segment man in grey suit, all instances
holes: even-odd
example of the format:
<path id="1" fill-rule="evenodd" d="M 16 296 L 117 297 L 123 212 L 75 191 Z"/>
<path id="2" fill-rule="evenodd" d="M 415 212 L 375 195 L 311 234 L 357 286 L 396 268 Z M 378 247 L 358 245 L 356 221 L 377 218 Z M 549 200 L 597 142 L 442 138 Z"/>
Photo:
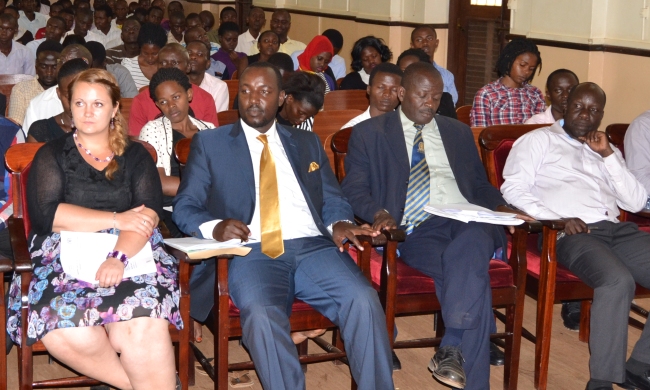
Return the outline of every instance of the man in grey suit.
<path id="1" fill-rule="evenodd" d="M 305 389 L 305 383 L 295 346 L 290 336 L 289 318 L 293 301 L 297 298 L 309 304 L 339 326 L 346 344 L 351 372 L 360 389 L 374 390 L 393 389 L 391 356 L 384 315 L 376 292 L 342 247 L 345 238 L 358 245 L 355 234 L 379 234 L 368 227 L 354 225 L 352 209 L 343 196 L 318 137 L 313 133 L 278 125 L 274 120 L 277 110 L 284 100 L 279 71 L 268 63 L 256 63 L 246 69 L 239 79 L 239 109 L 241 120 L 235 124 L 200 132 L 193 137 L 190 154 L 174 204 L 173 219 L 182 231 L 194 236 L 224 241 L 232 239 L 262 241 L 249 244 L 252 250 L 246 257 L 234 257 L 229 266 L 229 291 L 234 304 L 240 309 L 244 343 L 250 352 L 262 385 L 267 389 Z M 191 316 L 203 322 L 213 306 L 215 262 L 207 261 L 194 271 L 191 282 L 192 303 Z"/>

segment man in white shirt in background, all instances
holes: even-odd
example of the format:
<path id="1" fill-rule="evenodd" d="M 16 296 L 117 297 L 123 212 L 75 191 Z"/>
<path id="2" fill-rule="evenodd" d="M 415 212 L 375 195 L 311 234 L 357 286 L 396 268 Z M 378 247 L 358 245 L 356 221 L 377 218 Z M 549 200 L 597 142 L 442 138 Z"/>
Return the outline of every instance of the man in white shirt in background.
<path id="1" fill-rule="evenodd" d="M 99 42 L 103 44 L 106 50 L 123 44 L 121 37 L 122 30 L 113 23 L 113 10 L 107 5 L 102 5 L 95 8 L 94 17 L 95 26 L 90 30 L 101 38 Z"/>
<path id="2" fill-rule="evenodd" d="M 238 43 L 235 49 L 236 52 L 240 52 L 248 54 L 253 46 L 256 46 L 260 34 L 266 23 L 265 14 L 261 8 L 252 6 L 247 17 L 246 22 L 249 27 L 247 31 L 239 35 L 238 39 Z"/>
<path id="3" fill-rule="evenodd" d="M 371 72 L 367 89 L 369 100 L 369 107 L 364 113 L 352 119 L 341 128 L 342 129 L 355 126 L 357 124 L 368 119 L 394 110 L 399 104 L 398 92 L 403 74 L 402 70 L 397 65 L 386 62 L 376 66 Z"/>
<path id="4" fill-rule="evenodd" d="M 551 124 L 563 118 L 566 107 L 568 96 L 572 88 L 579 84 L 579 80 L 576 74 L 570 70 L 566 69 L 557 69 L 548 76 L 546 84 L 546 98 L 551 104 L 544 112 L 534 115 L 524 122 L 527 124 Z"/>
<path id="5" fill-rule="evenodd" d="M 83 8 L 78 8 L 75 14 L 75 19 L 74 26 L 73 30 L 67 32 L 64 36 L 64 38 L 69 35 L 75 34 L 80 36 L 84 38 L 86 42 L 93 41 L 102 42 L 102 37 L 98 34 L 90 30 L 92 29 L 93 23 L 93 13 L 89 9 Z"/>
<path id="6" fill-rule="evenodd" d="M 37 5 L 36 0 L 22 0 L 20 3 L 20 8 L 18 21 L 18 25 L 22 28 L 26 30 L 31 32 L 34 37 L 36 36 L 36 32 L 41 28 L 45 27 L 46 23 L 49 18 L 48 16 L 40 13 L 36 12 Z"/>
<path id="7" fill-rule="evenodd" d="M 573 89 L 568 98 L 564 119 L 556 122 L 551 126 L 535 130 L 521 137 L 514 143 L 503 172 L 505 181 L 501 189 L 506 201 L 539 220 L 562 219 L 565 223 L 564 232 L 557 235 L 557 261 L 566 267 L 595 291 L 591 310 L 590 357 L 590 380 L 587 385 L 586 390 L 612 389 L 613 382 L 627 389 L 635 388 L 650 389 L 650 324 L 646 326 L 629 359 L 626 364 L 628 321 L 630 306 L 637 284 L 650 288 L 650 234 L 640 231 L 635 223 L 618 221 L 619 207 L 634 212 L 641 210 L 646 203 L 647 193 L 643 186 L 626 167 L 620 151 L 611 146 L 605 133 L 598 131 L 604 112 L 606 97 L 604 91 L 595 83 L 582 83 Z"/>
<path id="8" fill-rule="evenodd" d="M 625 135 L 624 142 L 625 159 L 628 168 L 643 185 L 650 195 L 650 110 L 642 113 L 630 123 Z M 644 209 L 650 209 L 650 197 Z"/>
<path id="9" fill-rule="evenodd" d="M 225 82 L 205 72 L 210 66 L 210 49 L 206 43 L 202 41 L 192 41 L 185 46 L 189 56 L 189 63 L 190 69 L 188 76 L 192 84 L 197 85 L 209 93 L 214 99 L 217 113 L 228 110 L 229 96 L 228 87 Z"/>
<path id="10" fill-rule="evenodd" d="M 29 49 L 34 53 L 34 57 L 36 57 L 36 53 L 38 48 L 40 44 L 47 40 L 62 43 L 62 37 L 66 30 L 65 20 L 58 16 L 53 16 L 48 20 L 46 24 L 45 37 L 41 39 L 34 40 L 25 45 Z"/>
<path id="11" fill-rule="evenodd" d="M 285 53 L 290 55 L 294 52 L 300 50 L 305 50 L 306 44 L 302 42 L 290 39 L 288 35 L 291 25 L 291 14 L 285 9 L 278 9 L 272 14 L 272 18 L 270 24 L 270 29 L 278 36 L 280 44 L 279 52 Z M 250 50 L 249 55 L 253 55 L 259 53 L 258 45 L 253 45 Z"/>

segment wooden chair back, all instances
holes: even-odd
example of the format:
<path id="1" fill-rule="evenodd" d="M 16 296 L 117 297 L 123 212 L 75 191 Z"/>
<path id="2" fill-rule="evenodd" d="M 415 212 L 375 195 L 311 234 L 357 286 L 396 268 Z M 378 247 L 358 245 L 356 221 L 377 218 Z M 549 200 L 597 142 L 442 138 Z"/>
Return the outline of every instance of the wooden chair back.
<path id="1" fill-rule="evenodd" d="M 608 137 L 610 143 L 617 147 L 625 157 L 624 146 L 624 140 L 626 132 L 630 124 L 617 123 L 615 124 L 611 124 L 607 126 L 605 131 Z"/>
<path id="2" fill-rule="evenodd" d="M 218 112 L 217 114 L 219 125 L 220 126 L 222 126 L 235 123 L 239 120 L 239 110 L 230 109 L 229 110 Z"/>
<path id="3" fill-rule="evenodd" d="M 237 95 L 239 88 L 239 80 L 225 80 L 223 81 L 227 84 L 229 96 L 229 100 L 228 109 L 232 109 L 234 108 L 234 104 L 235 98 Z"/>
<path id="4" fill-rule="evenodd" d="M 365 90 L 336 90 L 325 95 L 323 111 L 342 110 L 346 110 L 353 109 L 365 111 L 369 105 L 369 100 Z"/>
<path id="5" fill-rule="evenodd" d="M 340 130 L 331 137 L 330 147 L 334 157 L 334 172 L 340 184 L 345 177 L 345 170 L 344 166 L 345 158 L 347 155 L 349 139 L 352 132 L 352 127 L 348 127 Z"/>
<path id="6" fill-rule="evenodd" d="M 133 98 L 121 98 L 120 101 L 120 112 L 122 115 L 125 121 L 125 125 L 128 126 L 131 108 L 133 100 Z"/>
<path id="7" fill-rule="evenodd" d="M 331 137 L 338 131 L 348 122 L 355 117 L 363 113 L 363 111 L 354 109 L 347 110 L 336 110 L 319 112 L 314 118 L 314 122 L 312 131 L 318 135 L 324 147 L 333 170 L 335 169 L 334 162 L 334 156 L 332 150 L 326 145 L 329 145 Z"/>
<path id="8" fill-rule="evenodd" d="M 471 126 L 470 116 L 470 112 L 472 108 L 472 105 L 467 105 L 459 107 L 456 109 L 457 119 L 461 122 L 466 124 L 469 126 Z"/>
<path id="9" fill-rule="evenodd" d="M 177 142 L 174 151 L 175 157 L 179 163 L 180 167 L 182 168 L 186 165 L 190 150 L 191 140 L 186 138 Z M 182 174 L 182 169 L 181 172 Z"/>
<path id="10" fill-rule="evenodd" d="M 26 228 L 25 237 L 29 232 L 29 219 L 27 215 L 26 204 L 26 196 L 24 188 L 31 163 L 36 153 L 44 143 L 23 143 L 14 145 L 7 149 L 5 156 L 5 164 L 11 177 L 11 181 L 13 205 L 13 214 L 14 218 L 23 218 L 26 220 L 25 227 Z"/>

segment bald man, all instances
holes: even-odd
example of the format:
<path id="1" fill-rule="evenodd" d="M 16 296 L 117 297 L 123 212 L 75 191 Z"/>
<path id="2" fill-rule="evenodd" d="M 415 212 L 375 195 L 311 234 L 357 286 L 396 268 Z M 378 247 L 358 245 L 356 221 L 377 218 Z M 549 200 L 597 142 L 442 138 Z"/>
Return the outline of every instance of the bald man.
<path id="1" fill-rule="evenodd" d="M 587 390 L 613 389 L 612 384 L 616 383 L 627 389 L 650 389 L 650 325 L 646 325 L 627 362 L 628 315 L 637 283 L 646 288 L 650 288 L 650 234 L 639 230 L 635 223 L 618 221 L 619 207 L 632 212 L 640 211 L 646 205 L 647 193 L 644 187 L 626 167 L 621 152 L 609 143 L 605 133 L 598 131 L 604 112 L 606 97 L 604 91 L 594 83 L 582 83 L 575 87 L 568 96 L 563 118 L 552 125 L 529 132 L 514 143 L 503 172 L 505 181 L 501 188 L 505 200 L 539 220 L 564 220 L 564 231 L 558 234 L 556 247 L 557 261 L 566 267 L 594 290 L 591 315 L 589 348 L 591 352 L 589 364 L 590 374 Z"/>

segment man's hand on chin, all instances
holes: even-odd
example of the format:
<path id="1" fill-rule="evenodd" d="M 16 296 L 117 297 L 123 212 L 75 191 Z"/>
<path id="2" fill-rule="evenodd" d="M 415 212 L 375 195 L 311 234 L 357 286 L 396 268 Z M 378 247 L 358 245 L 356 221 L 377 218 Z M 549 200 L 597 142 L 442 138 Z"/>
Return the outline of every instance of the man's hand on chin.
<path id="1" fill-rule="evenodd" d="M 334 242 L 341 252 L 344 250 L 343 245 L 344 240 L 346 239 L 356 246 L 358 250 L 363 251 L 363 247 L 355 236 L 358 235 L 366 235 L 374 237 L 379 235 L 379 231 L 374 230 L 367 224 L 360 226 L 343 221 L 333 224 L 332 231 L 332 236 Z"/>

